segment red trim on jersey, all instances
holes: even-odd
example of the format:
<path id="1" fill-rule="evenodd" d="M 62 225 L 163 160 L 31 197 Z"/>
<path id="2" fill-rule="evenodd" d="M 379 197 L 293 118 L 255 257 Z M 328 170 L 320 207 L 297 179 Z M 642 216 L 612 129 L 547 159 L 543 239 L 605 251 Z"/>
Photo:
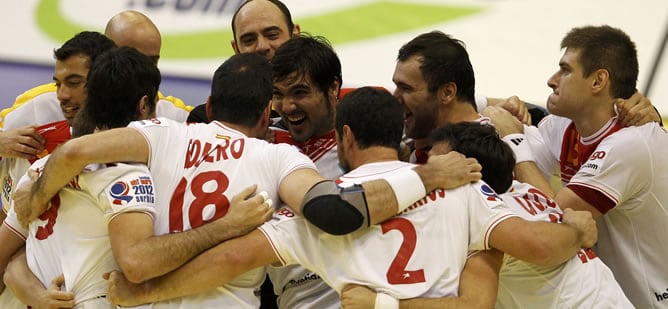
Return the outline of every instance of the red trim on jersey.
<path id="1" fill-rule="evenodd" d="M 578 183 L 571 183 L 566 186 L 582 199 L 598 210 L 600 213 L 605 214 L 616 206 L 616 201 L 612 199 L 604 193 L 600 191 L 595 188 Z"/>
<path id="2" fill-rule="evenodd" d="M 8 224 L 5 220 L 4 224 L 7 228 L 19 237 L 25 241 L 26 241 L 26 239 L 27 235 L 23 235 L 19 230 L 15 228 L 10 224 Z"/>
<path id="3" fill-rule="evenodd" d="M 268 233 L 264 230 L 262 226 L 261 226 L 257 228 L 263 235 L 269 243 L 276 257 L 279 261 L 281 263 L 281 267 L 287 265 L 287 261 L 285 259 L 280 253 L 277 246 L 274 243 Z"/>
<path id="4" fill-rule="evenodd" d="M 581 167 L 589 158 L 604 138 L 618 131 L 621 127 L 620 123 L 615 119 L 606 124 L 603 130 L 592 136 L 586 138 L 582 138 L 575 128 L 575 124 L 571 123 L 567 128 L 564 133 L 560 156 L 560 163 L 561 179 L 563 183 L 568 183 Z"/>
<path id="5" fill-rule="evenodd" d="M 303 143 L 299 143 L 293 140 L 289 132 L 281 130 L 274 130 L 275 143 L 284 143 L 293 145 L 299 148 L 301 152 L 308 156 L 311 160 L 315 162 L 327 153 L 331 148 L 336 147 L 335 131 L 332 130 L 321 136 L 313 137 Z"/>
<path id="6" fill-rule="evenodd" d="M 37 155 L 37 159 L 44 157 L 52 152 L 58 146 L 71 138 L 71 134 L 70 127 L 66 120 L 54 122 L 37 127 L 36 130 L 45 140 L 44 148 L 43 152 Z M 29 161 L 32 165 L 36 159 L 34 159 Z"/>

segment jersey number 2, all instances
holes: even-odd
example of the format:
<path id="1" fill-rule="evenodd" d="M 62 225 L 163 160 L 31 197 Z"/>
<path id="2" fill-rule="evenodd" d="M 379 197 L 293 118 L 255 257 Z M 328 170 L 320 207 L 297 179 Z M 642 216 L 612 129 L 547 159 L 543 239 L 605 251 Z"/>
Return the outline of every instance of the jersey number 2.
<path id="1" fill-rule="evenodd" d="M 409 220 L 402 218 L 393 218 L 382 223 L 381 226 L 383 234 L 384 234 L 392 230 L 397 230 L 403 234 L 403 241 L 396 256 L 395 257 L 386 274 L 388 283 L 393 284 L 409 284 L 425 282 L 424 269 L 414 270 L 406 270 L 406 267 L 410 259 L 414 252 L 416 246 L 417 234 L 414 226 Z"/>
<path id="2" fill-rule="evenodd" d="M 219 171 L 208 171 L 196 175 L 192 180 L 190 184 L 190 190 L 194 198 L 187 209 L 189 222 L 191 228 L 195 228 L 204 224 L 215 220 L 225 215 L 229 208 L 229 199 L 223 194 L 229 186 L 229 179 L 225 174 Z M 169 222 L 170 233 L 179 232 L 183 231 L 184 202 L 185 192 L 188 186 L 188 180 L 184 177 L 180 181 L 175 190 L 170 201 Z M 216 208 L 213 216 L 208 219 L 204 219 L 204 210 L 209 204 Z M 215 188 L 209 192 L 204 191 L 204 185 L 211 181 L 215 183 Z"/>

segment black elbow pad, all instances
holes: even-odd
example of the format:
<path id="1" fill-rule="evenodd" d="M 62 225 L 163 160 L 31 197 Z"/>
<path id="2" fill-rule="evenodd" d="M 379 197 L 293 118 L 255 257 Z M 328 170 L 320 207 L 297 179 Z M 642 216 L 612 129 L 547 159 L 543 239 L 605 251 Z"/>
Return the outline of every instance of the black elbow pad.
<path id="1" fill-rule="evenodd" d="M 333 235 L 344 235 L 357 230 L 362 227 L 364 220 L 363 214 L 353 206 L 347 202 L 341 199 L 340 195 L 322 195 L 312 199 L 305 204 L 302 211 L 305 218 L 314 225 L 326 232 Z"/>

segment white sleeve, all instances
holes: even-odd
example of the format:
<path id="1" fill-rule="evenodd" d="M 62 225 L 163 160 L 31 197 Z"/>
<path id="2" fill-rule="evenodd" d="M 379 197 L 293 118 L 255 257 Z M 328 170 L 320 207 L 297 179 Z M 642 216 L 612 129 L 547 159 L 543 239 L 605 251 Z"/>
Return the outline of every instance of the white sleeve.
<path id="1" fill-rule="evenodd" d="M 152 178 L 146 166 L 140 165 L 132 165 L 120 164 L 116 166 L 109 167 L 104 170 L 105 176 L 96 175 L 94 180 L 105 179 L 101 182 L 97 182 L 93 185 L 89 184 L 91 193 L 95 192 L 98 200 L 97 205 L 102 208 L 105 218 L 109 223 L 116 215 L 127 212 L 143 212 L 154 218 L 155 216 L 155 192 Z"/>
<path id="2" fill-rule="evenodd" d="M 149 160 L 147 165 L 151 167 L 157 156 L 162 155 L 166 153 L 170 153 L 173 149 L 172 141 L 180 139 L 174 135 L 179 131 L 171 128 L 182 124 L 185 132 L 185 124 L 173 121 L 173 120 L 165 118 L 155 118 L 155 119 L 136 121 L 131 122 L 128 127 L 138 130 L 145 138 L 150 148 L 149 151 Z"/>
<path id="3" fill-rule="evenodd" d="M 282 182 L 284 178 L 294 171 L 299 169 L 308 168 L 318 171 L 315 165 L 307 156 L 302 153 L 294 146 L 286 144 L 267 144 L 268 147 L 267 152 L 263 152 L 265 157 L 264 159 L 259 162 L 266 164 L 268 168 L 278 169 L 280 172 L 280 182 Z M 269 155 L 269 151 L 273 151 L 273 154 Z"/>
<path id="4" fill-rule="evenodd" d="M 485 183 L 480 181 L 469 186 L 474 189 L 467 192 L 468 200 L 469 222 L 469 251 L 490 249 L 488 242 L 491 231 L 501 222 L 509 218 L 517 216 L 511 209 L 506 206 L 498 195 Z"/>
<path id="5" fill-rule="evenodd" d="M 580 186 L 597 191 L 612 201 L 616 206 L 641 192 L 646 191 L 652 178 L 650 175 L 654 173 L 652 156 L 666 154 L 655 154 L 647 140 L 638 135 L 648 132 L 642 131 L 643 127 L 633 127 L 623 129 L 604 139 L 589 158 L 581 167 L 568 185 Z"/>
<path id="6" fill-rule="evenodd" d="M 6 226 L 13 232 L 24 240 L 27 238 L 28 234 L 28 229 L 23 227 L 18 220 L 13 206 L 11 206 L 8 212 L 4 222 L 5 226 Z"/>
<path id="7" fill-rule="evenodd" d="M 5 221 L 4 221 L 7 226 L 18 235 L 24 239 L 26 239 L 29 232 L 27 228 L 24 228 L 18 220 L 13 205 L 14 203 L 12 199 Z M 30 166 L 29 170 L 38 170 L 44 166 L 48 160 L 49 156 L 47 156 L 36 161 Z M 30 181 L 30 179 L 27 172 L 20 178 L 16 186 L 17 188 Z"/>
<path id="8" fill-rule="evenodd" d="M 558 158 L 555 158 L 550 151 L 548 144 L 544 137 L 541 133 L 538 127 L 524 125 L 524 133 L 527 140 L 536 164 L 543 175 L 549 181 L 550 176 L 556 171 L 559 165 Z"/>
<path id="9" fill-rule="evenodd" d="M 275 254 L 282 266 L 300 263 L 297 257 L 301 256 L 306 250 L 306 248 L 316 248 L 317 245 L 306 243 L 313 238 L 307 236 L 309 233 L 308 228 L 303 218 L 298 216 L 290 208 L 284 207 L 275 212 L 272 218 L 258 228 L 264 235 L 270 243 Z"/>

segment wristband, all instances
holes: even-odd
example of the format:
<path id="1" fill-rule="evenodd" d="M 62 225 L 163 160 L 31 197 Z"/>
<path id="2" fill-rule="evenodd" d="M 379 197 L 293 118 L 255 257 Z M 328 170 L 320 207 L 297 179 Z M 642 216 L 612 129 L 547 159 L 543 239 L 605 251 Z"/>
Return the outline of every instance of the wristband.
<path id="1" fill-rule="evenodd" d="M 387 294 L 383 293 L 377 293 L 376 295 L 374 309 L 399 309 L 399 300 Z"/>
<path id="2" fill-rule="evenodd" d="M 510 134 L 502 138 L 503 141 L 508 145 L 509 145 L 515 156 L 516 165 L 522 162 L 531 161 L 535 161 L 533 155 L 526 139 L 525 135 L 521 133 L 513 133 L 515 134 Z"/>
<path id="3" fill-rule="evenodd" d="M 427 192 L 420 177 L 414 169 L 411 167 L 401 169 L 391 174 L 384 179 L 388 182 L 394 193 L 398 204 L 398 214 L 425 196 Z"/>

